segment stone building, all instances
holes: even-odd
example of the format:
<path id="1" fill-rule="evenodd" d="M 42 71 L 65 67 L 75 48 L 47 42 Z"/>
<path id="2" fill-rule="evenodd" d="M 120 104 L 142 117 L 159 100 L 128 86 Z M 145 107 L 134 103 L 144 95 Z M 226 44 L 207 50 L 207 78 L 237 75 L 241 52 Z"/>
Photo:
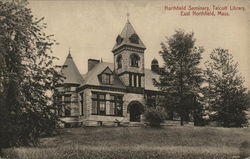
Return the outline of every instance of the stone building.
<path id="1" fill-rule="evenodd" d="M 137 34 L 129 21 L 127 21 L 121 33 L 117 36 L 115 44 L 112 50 L 114 58 L 113 63 L 109 63 L 94 59 L 88 59 L 88 73 L 81 75 L 76 66 L 70 53 L 66 59 L 61 71 L 66 78 L 63 85 L 57 89 L 63 92 L 62 101 L 71 108 L 63 110 L 61 119 L 66 123 L 77 122 L 83 123 L 83 125 L 111 124 L 117 122 L 140 122 L 143 115 L 141 115 L 147 106 L 156 106 L 156 98 L 162 94 L 153 84 L 153 79 L 158 79 L 159 77 L 158 73 L 159 67 L 157 59 L 153 59 L 151 65 L 151 69 L 146 69 L 144 66 L 144 55 L 146 48 L 139 36 Z"/>

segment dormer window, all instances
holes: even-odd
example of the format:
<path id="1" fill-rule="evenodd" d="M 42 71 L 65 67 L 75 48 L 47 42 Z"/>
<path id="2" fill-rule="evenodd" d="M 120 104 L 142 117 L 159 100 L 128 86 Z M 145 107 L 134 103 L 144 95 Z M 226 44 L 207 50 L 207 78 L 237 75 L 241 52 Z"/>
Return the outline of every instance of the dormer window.
<path id="1" fill-rule="evenodd" d="M 111 80 L 112 82 L 112 75 L 110 74 L 102 74 L 101 78 L 102 76 L 102 79 L 101 80 L 103 84 L 112 84 Z"/>
<path id="2" fill-rule="evenodd" d="M 105 70 L 104 68 L 104 71 L 98 75 L 98 76 L 100 83 L 104 84 L 108 84 L 109 85 L 113 84 L 113 73 L 108 66 Z"/>
<path id="3" fill-rule="evenodd" d="M 117 62 L 117 66 L 118 70 L 120 68 L 122 68 L 122 56 L 120 55 L 118 55 L 116 62 Z"/>
<path id="4" fill-rule="evenodd" d="M 131 35 L 129 39 L 131 43 L 138 44 L 139 44 L 139 38 L 137 34 L 135 33 Z"/>
<path id="5" fill-rule="evenodd" d="M 130 59 L 130 63 L 132 67 L 139 67 L 139 63 L 140 57 L 139 56 L 135 54 L 131 54 Z"/>
<path id="6" fill-rule="evenodd" d="M 123 39 L 119 34 L 116 39 L 117 45 L 121 44 L 123 40 Z"/>

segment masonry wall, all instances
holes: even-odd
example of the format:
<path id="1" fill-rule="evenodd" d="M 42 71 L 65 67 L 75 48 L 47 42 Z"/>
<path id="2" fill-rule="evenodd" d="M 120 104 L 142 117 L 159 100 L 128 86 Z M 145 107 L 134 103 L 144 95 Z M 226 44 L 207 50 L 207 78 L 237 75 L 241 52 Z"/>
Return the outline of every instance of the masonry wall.
<path id="1" fill-rule="evenodd" d="M 141 94 L 128 93 L 124 95 L 124 106 L 125 104 L 127 111 L 126 109 L 126 116 L 125 116 L 128 121 L 130 120 L 130 118 L 129 114 L 128 109 L 127 109 L 129 104 L 134 101 L 138 101 L 139 102 L 143 105 L 145 106 L 145 101 L 144 96 L 145 95 Z"/>
<path id="2" fill-rule="evenodd" d="M 114 56 L 114 61 L 115 71 L 118 75 L 124 72 L 130 72 L 143 74 L 145 73 L 144 68 L 144 53 L 132 51 L 126 50 L 123 51 L 119 53 Z M 140 58 L 138 65 L 138 67 L 131 67 L 130 60 L 130 55 L 134 53 L 137 54 Z M 119 76 L 123 83 L 127 86 L 129 86 L 129 76 L 128 74 L 124 74 L 120 76 Z M 122 68 L 119 68 L 118 70 L 117 60 L 116 60 L 119 55 L 122 55 Z M 143 87 L 145 86 L 144 77 L 142 77 L 141 80 L 141 86 Z"/>
<path id="3" fill-rule="evenodd" d="M 118 120 L 122 122 L 129 122 L 129 113 L 127 108 L 128 108 L 129 103 L 133 101 L 137 101 L 143 104 L 144 106 L 145 102 L 144 97 L 142 94 L 137 94 L 120 92 L 104 90 L 94 89 L 85 89 L 82 91 L 84 94 L 84 98 L 83 102 L 84 106 L 84 115 L 83 117 L 84 121 L 84 125 L 92 125 L 96 124 L 97 121 L 109 122 L 113 122 L 116 120 Z M 106 98 L 107 100 L 111 98 L 110 97 L 109 93 L 114 94 L 119 94 L 123 95 L 123 116 L 121 117 L 117 116 L 99 115 L 92 115 L 92 91 L 97 92 L 102 92 L 106 93 Z M 106 113 L 108 114 L 110 104 L 109 101 L 106 101 Z"/>

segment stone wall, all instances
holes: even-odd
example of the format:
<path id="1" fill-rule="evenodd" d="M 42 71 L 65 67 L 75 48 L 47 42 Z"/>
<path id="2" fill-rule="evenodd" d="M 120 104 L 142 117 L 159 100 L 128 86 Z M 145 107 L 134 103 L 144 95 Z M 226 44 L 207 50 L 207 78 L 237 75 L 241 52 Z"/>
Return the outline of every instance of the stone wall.
<path id="1" fill-rule="evenodd" d="M 144 53 L 139 53 L 127 50 L 125 50 L 120 53 L 119 53 L 114 56 L 114 61 L 115 71 L 118 75 L 119 74 L 123 72 L 131 72 L 144 74 Z M 137 54 L 140 58 L 138 65 L 138 67 L 131 67 L 130 60 L 130 55 L 134 53 Z M 130 75 L 126 74 L 121 76 L 120 77 L 123 83 L 127 86 L 129 86 L 129 76 Z M 118 55 L 122 55 L 122 68 L 117 69 L 117 63 L 116 59 Z M 142 87 L 144 87 L 144 77 L 142 77 L 141 82 Z"/>
<path id="2" fill-rule="evenodd" d="M 129 103 L 133 101 L 137 101 L 144 105 L 145 103 L 144 97 L 143 94 L 139 94 L 127 93 L 111 91 L 95 89 L 86 89 L 82 91 L 84 94 L 84 98 L 83 102 L 84 106 L 84 115 L 83 117 L 84 121 L 84 125 L 95 125 L 97 121 L 109 122 L 113 122 L 116 120 L 118 120 L 122 122 L 129 122 L 129 115 L 127 107 L 128 107 Z M 92 91 L 97 92 L 102 92 L 107 93 L 106 98 L 108 100 L 110 96 L 109 97 L 109 93 L 114 94 L 122 94 L 123 96 L 123 117 L 116 116 L 100 115 L 92 115 Z M 106 104 L 106 111 L 108 115 L 109 111 L 108 113 L 109 108 L 109 101 L 107 101 Z"/>

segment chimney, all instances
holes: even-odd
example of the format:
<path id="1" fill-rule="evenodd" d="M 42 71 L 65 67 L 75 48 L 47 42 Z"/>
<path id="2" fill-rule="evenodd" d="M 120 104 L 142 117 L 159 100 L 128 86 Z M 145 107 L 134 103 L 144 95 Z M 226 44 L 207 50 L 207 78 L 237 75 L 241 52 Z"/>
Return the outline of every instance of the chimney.
<path id="1" fill-rule="evenodd" d="M 154 58 L 151 63 L 151 71 L 156 72 L 154 73 L 159 73 L 159 65 L 157 59 Z"/>
<path id="2" fill-rule="evenodd" d="M 88 59 L 88 71 L 89 71 L 93 68 L 94 68 L 96 64 L 100 63 L 100 60 L 92 59 Z"/>

